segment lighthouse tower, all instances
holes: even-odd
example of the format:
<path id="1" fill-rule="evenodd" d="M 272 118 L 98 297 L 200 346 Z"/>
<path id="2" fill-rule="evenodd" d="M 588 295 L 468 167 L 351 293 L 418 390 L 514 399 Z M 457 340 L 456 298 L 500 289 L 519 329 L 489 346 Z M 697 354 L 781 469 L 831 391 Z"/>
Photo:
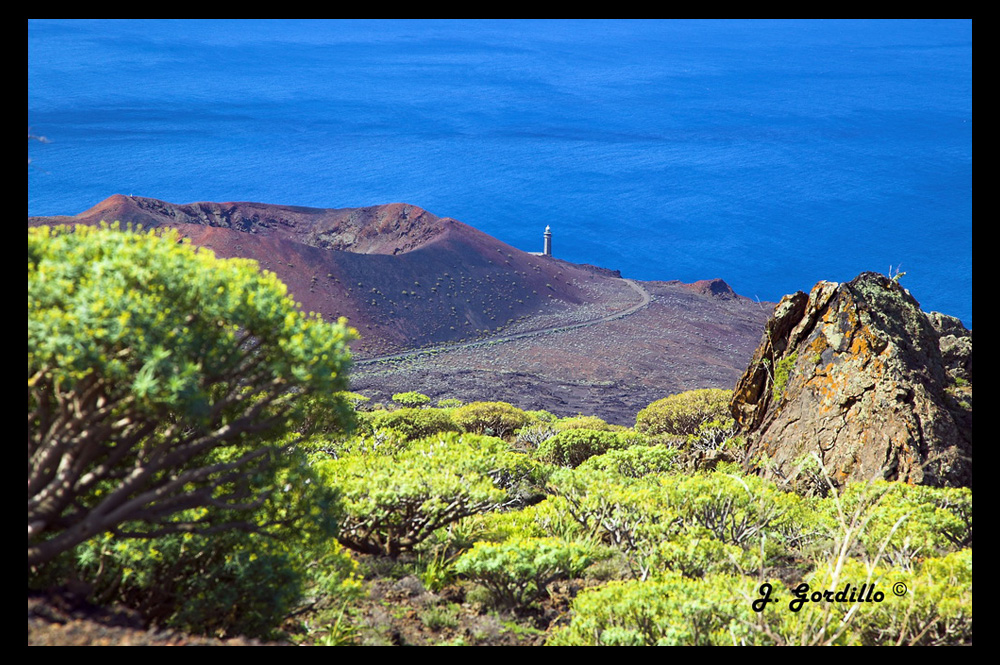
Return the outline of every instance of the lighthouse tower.
<path id="1" fill-rule="evenodd" d="M 552 251 L 551 244 L 552 234 L 549 226 L 547 225 L 543 235 L 544 242 L 543 245 L 543 255 L 548 256 L 552 256 Z"/>

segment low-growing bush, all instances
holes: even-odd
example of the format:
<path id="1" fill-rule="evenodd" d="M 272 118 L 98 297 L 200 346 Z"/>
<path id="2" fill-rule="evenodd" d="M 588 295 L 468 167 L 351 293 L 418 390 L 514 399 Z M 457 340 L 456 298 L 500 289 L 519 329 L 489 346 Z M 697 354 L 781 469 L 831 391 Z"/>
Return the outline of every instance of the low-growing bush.
<path id="1" fill-rule="evenodd" d="M 620 551 L 634 577 L 645 579 L 652 571 L 649 559 L 658 543 L 671 538 L 680 531 L 682 523 L 670 502 L 671 498 L 654 479 L 631 479 L 596 470 L 561 469 L 550 476 L 549 490 L 553 495 L 544 502 L 546 524 L 549 529 L 568 537 L 589 541 L 597 540 Z"/>
<path id="2" fill-rule="evenodd" d="M 346 391 L 341 393 L 341 397 L 347 401 L 355 411 L 364 411 L 370 409 L 371 398 L 356 392 Z"/>
<path id="3" fill-rule="evenodd" d="M 334 540 L 340 510 L 335 492 L 323 486 L 308 466 L 300 466 L 293 472 L 284 472 L 278 480 L 283 489 L 274 493 L 257 512 L 258 520 L 279 522 L 298 514 L 283 532 L 267 535 L 230 529 L 213 533 L 169 533 L 149 539 L 122 539 L 108 533 L 79 545 L 73 552 L 72 570 L 90 585 L 94 600 L 102 603 L 119 602 L 140 612 L 147 622 L 199 634 L 271 637 L 305 592 L 317 590 L 329 597 L 344 597 L 356 589 L 353 562 Z M 195 522 L 206 509 L 197 508 L 180 516 Z"/>
<path id="4" fill-rule="evenodd" d="M 139 611 L 149 623 L 195 633 L 220 636 L 237 635 L 269 637 L 298 600 L 304 584 L 304 575 L 290 554 L 267 539 L 240 532 L 226 532 L 209 537 L 190 534 L 173 534 L 156 539 L 120 540 L 109 535 L 84 543 L 76 549 L 80 573 L 88 579 L 94 591 L 94 599 L 102 603 L 117 602 Z"/>
<path id="5" fill-rule="evenodd" d="M 559 431 L 575 429 L 583 429 L 605 431 L 614 431 L 626 429 L 624 427 L 610 424 L 598 417 L 578 415 L 573 417 L 560 418 L 552 424 Z"/>
<path id="6" fill-rule="evenodd" d="M 475 402 L 456 409 L 451 414 L 453 420 L 463 431 L 476 434 L 482 434 L 504 438 L 512 436 L 514 432 L 528 423 L 529 417 L 524 411 L 504 402 Z"/>
<path id="7" fill-rule="evenodd" d="M 591 562 L 591 556 L 587 547 L 575 542 L 568 542 L 553 538 L 517 538 L 501 543 L 478 543 L 458 560 L 455 567 L 457 572 L 481 584 L 488 589 L 495 603 L 508 609 L 526 606 L 546 593 L 547 585 L 556 580 L 577 577 Z"/>
<path id="8" fill-rule="evenodd" d="M 941 556 L 972 545 L 972 493 L 970 488 L 937 488 L 879 481 L 871 484 L 863 483 L 849 484 L 841 494 L 828 496 L 821 504 L 828 525 L 832 525 L 832 535 L 836 535 L 839 513 L 851 514 L 860 509 L 866 511 L 864 526 L 859 535 L 860 543 L 866 555 L 871 558 L 881 553 L 887 563 L 900 568 L 913 568 L 916 562 L 925 558 Z"/>
<path id="9" fill-rule="evenodd" d="M 697 429 L 695 433 L 686 436 L 686 448 L 697 454 L 718 450 L 728 447 L 738 450 L 742 449 L 742 440 L 736 437 L 738 430 L 734 418 L 722 418 L 703 422 Z"/>
<path id="10" fill-rule="evenodd" d="M 700 426 L 704 423 L 716 420 L 725 420 L 731 418 L 729 411 L 729 402 L 732 394 L 731 390 L 715 389 L 691 390 L 653 402 L 637 414 L 636 430 L 651 436 L 668 435 L 686 436 L 697 434 Z"/>
<path id="11" fill-rule="evenodd" d="M 752 579 L 723 575 L 711 575 L 701 579 L 690 579 L 677 574 L 668 574 L 658 580 L 614 582 L 581 592 L 572 603 L 572 618 L 568 626 L 555 630 L 546 644 L 560 646 L 644 646 L 769 644 L 769 638 L 755 629 L 756 620 L 749 599 L 755 584 Z"/>
<path id="12" fill-rule="evenodd" d="M 526 411 L 531 421 L 537 423 L 553 423 L 558 420 L 558 416 L 546 410 L 531 410 Z"/>
<path id="13" fill-rule="evenodd" d="M 762 536 L 773 542 L 799 539 L 803 508 L 802 499 L 794 494 L 780 491 L 773 484 L 754 477 L 736 477 L 721 473 L 687 475 L 675 475 L 660 477 L 663 489 L 685 524 L 703 527 L 712 533 L 721 542 L 747 548 L 759 547 Z"/>
<path id="14" fill-rule="evenodd" d="M 684 542 L 687 534 L 704 532 L 723 545 L 740 548 L 754 556 L 740 556 L 737 563 L 727 554 L 719 569 L 726 570 L 760 563 L 759 555 L 763 553 L 765 563 L 776 563 L 779 558 L 789 556 L 809 538 L 819 538 L 823 529 L 806 501 L 794 494 L 781 492 L 771 483 L 755 478 L 742 478 L 719 473 L 689 475 L 679 474 L 651 474 L 633 478 L 602 470 L 582 466 L 572 471 L 563 470 L 550 476 L 549 510 L 563 515 L 579 526 L 575 535 L 585 538 L 597 538 L 621 551 L 634 576 L 643 579 L 653 576 L 665 565 L 676 566 L 669 563 L 670 557 L 680 557 L 689 544 Z M 676 542 L 673 552 L 659 551 L 660 543 Z M 683 569 L 692 570 L 692 564 L 677 565 Z"/>
<path id="15" fill-rule="evenodd" d="M 783 607 L 766 610 L 762 617 L 766 631 L 778 644 L 797 645 L 959 645 L 972 643 L 972 550 L 960 550 L 944 557 L 928 559 L 911 571 L 864 563 L 855 559 L 843 558 L 823 562 L 799 584 L 789 589 L 778 586 L 773 595 L 781 596 Z M 844 592 L 849 600 L 852 588 L 859 597 L 864 584 L 864 602 L 839 603 L 838 611 L 831 611 L 830 602 L 813 602 L 812 594 L 818 591 Z M 799 604 L 796 612 L 788 611 L 793 600 Z"/>
<path id="16" fill-rule="evenodd" d="M 926 559 L 912 576 L 899 577 L 895 574 L 886 582 L 896 585 L 902 582 L 907 588 L 906 596 L 899 598 L 899 605 L 880 604 L 861 628 L 864 643 L 871 644 L 942 645 L 971 645 L 973 640 L 972 575 L 972 549 L 963 549 L 943 557 Z"/>
<path id="17" fill-rule="evenodd" d="M 396 403 L 404 407 L 415 408 L 427 405 L 431 401 L 428 396 L 418 392 L 411 391 L 409 392 L 397 393 L 392 396 L 392 400 Z"/>
<path id="18" fill-rule="evenodd" d="M 481 514 L 464 519 L 462 524 L 476 529 L 477 536 L 476 541 L 499 543 L 517 537 L 542 537 L 558 535 L 546 531 L 544 523 L 539 518 L 538 510 L 548 502 L 543 501 L 539 504 L 531 505 L 519 510 L 503 511 Z"/>
<path id="19" fill-rule="evenodd" d="M 488 437 L 447 433 L 414 442 L 405 448 L 385 455 L 348 455 L 335 459 L 320 460 L 316 463 L 327 483 L 340 492 L 346 512 L 342 522 L 339 537 L 344 546 L 360 552 L 395 557 L 414 548 L 440 528 L 470 515 L 518 504 L 518 485 L 535 471 L 535 465 L 525 456 L 510 452 L 501 440 Z"/>
<path id="20" fill-rule="evenodd" d="M 321 448 L 311 448 L 310 451 L 325 453 L 334 458 L 338 458 L 351 455 L 372 455 L 376 456 L 385 455 L 389 456 L 397 454 L 408 448 L 411 442 L 398 431 L 393 429 L 376 429 L 370 434 L 360 433 L 334 441 Z"/>
<path id="21" fill-rule="evenodd" d="M 640 434 L 625 431 L 621 432 L 581 429 L 568 429 L 561 432 L 539 444 L 534 456 L 541 461 L 571 468 L 578 466 L 591 457 L 603 454 L 610 450 L 618 450 L 646 443 Z"/>
<path id="22" fill-rule="evenodd" d="M 656 545 L 644 562 L 647 569 L 654 571 L 675 571 L 687 577 L 699 578 L 712 573 L 739 574 L 749 570 L 756 570 L 760 563 L 759 551 L 754 549 L 745 550 L 737 546 L 724 543 L 716 538 L 714 534 L 703 527 L 689 527 Z"/>
<path id="23" fill-rule="evenodd" d="M 399 433 L 407 440 L 416 440 L 444 432 L 458 432 L 459 428 L 446 410 L 433 408 L 401 408 L 393 411 L 376 411 L 359 414 L 359 431 L 366 433 L 372 433 L 377 430 L 384 429 L 390 429 Z"/>
<path id="24" fill-rule="evenodd" d="M 677 448 L 662 446 L 633 446 L 625 449 L 609 450 L 603 454 L 589 458 L 579 466 L 581 470 L 594 470 L 610 472 L 623 477 L 636 478 L 651 474 L 670 472 L 676 470 L 679 462 L 680 452 Z"/>

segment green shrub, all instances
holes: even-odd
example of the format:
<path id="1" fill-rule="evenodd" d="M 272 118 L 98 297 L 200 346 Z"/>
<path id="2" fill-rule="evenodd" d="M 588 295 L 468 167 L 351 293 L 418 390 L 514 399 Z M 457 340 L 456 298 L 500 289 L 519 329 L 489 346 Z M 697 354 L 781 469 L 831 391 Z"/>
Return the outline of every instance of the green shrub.
<path id="1" fill-rule="evenodd" d="M 342 398 L 353 330 L 302 314 L 275 275 L 246 260 L 217 260 L 209 250 L 195 250 L 174 231 L 142 233 L 81 226 L 28 229 L 28 566 L 41 565 L 82 542 L 108 531 L 128 531 L 130 535 L 157 535 L 168 531 L 216 529 L 223 525 L 258 528 L 246 508 L 275 490 L 270 481 L 289 459 L 283 450 L 298 437 L 286 438 L 306 421 L 318 429 L 333 429 L 348 421 L 351 411 Z M 211 507 L 194 521 L 174 516 L 200 506 Z"/>
<path id="2" fill-rule="evenodd" d="M 431 408 L 403 408 L 392 411 L 379 411 L 359 414 L 359 427 L 365 432 L 374 432 L 378 430 L 390 429 L 396 431 L 407 440 L 416 440 L 444 432 L 456 432 L 460 430 L 446 410 Z"/>
<path id="3" fill-rule="evenodd" d="M 712 575 L 695 580 L 672 574 L 653 581 L 611 582 L 603 586 L 581 592 L 572 603 L 572 618 L 568 626 L 556 629 L 545 644 L 559 646 L 643 646 L 769 644 L 771 639 L 754 629 L 756 620 L 749 603 L 755 583 L 752 579 L 720 575 Z"/>
<path id="4" fill-rule="evenodd" d="M 798 612 L 787 611 L 795 590 L 782 589 L 776 592 L 784 601 L 776 614 L 769 609 L 764 614 L 767 632 L 780 644 L 801 645 L 972 645 L 972 551 L 967 549 L 939 558 L 929 558 L 912 571 L 870 565 L 852 558 L 842 558 L 824 562 L 803 579 L 803 584 L 808 586 L 808 597 L 803 586 L 801 598 L 808 599 L 815 590 L 859 590 L 862 584 L 873 590 L 872 597 L 882 600 L 842 605 L 837 612 L 830 612 L 829 604 L 821 602 L 802 602 Z"/>
<path id="5" fill-rule="evenodd" d="M 465 406 L 455 409 L 452 413 L 453 420 L 463 431 L 476 434 L 482 434 L 504 438 L 512 436 L 516 430 L 524 426 L 529 421 L 529 417 L 524 411 L 504 402 L 474 402 Z"/>
<path id="6" fill-rule="evenodd" d="M 531 410 L 526 412 L 531 420 L 531 422 L 538 423 L 553 423 L 558 420 L 557 416 L 546 410 Z"/>
<path id="7" fill-rule="evenodd" d="M 392 400 L 401 406 L 413 408 L 420 407 L 430 403 L 430 399 L 428 396 L 418 392 L 411 391 L 409 392 L 397 393 L 392 396 Z"/>
<path id="8" fill-rule="evenodd" d="M 738 430 L 734 418 L 725 418 L 703 422 L 694 434 L 689 434 L 686 438 L 686 449 L 697 452 L 712 451 L 728 448 L 735 451 L 740 451 L 744 445 L 741 438 L 735 436 Z"/>
<path id="9" fill-rule="evenodd" d="M 594 470 L 610 472 L 617 475 L 629 478 L 638 478 L 646 475 L 676 471 L 681 453 L 675 448 L 664 446 L 643 446 L 639 445 L 623 449 L 614 449 L 588 459 L 580 465 L 580 470 Z"/>
<path id="10" fill-rule="evenodd" d="M 684 525 L 704 527 L 721 542 L 749 549 L 760 549 L 763 538 L 770 554 L 776 554 L 789 547 L 798 547 L 812 529 L 809 518 L 811 511 L 809 502 L 794 494 L 780 491 L 770 482 L 754 477 L 741 477 L 720 473 L 660 476 L 659 480 L 664 492 Z"/>
<path id="11" fill-rule="evenodd" d="M 630 432 L 618 432 L 582 429 L 567 429 L 545 440 L 538 447 L 534 455 L 541 461 L 568 467 L 576 467 L 591 457 L 602 454 L 610 450 L 623 449 L 636 445 L 641 445 L 646 442 L 640 435 Z"/>
<path id="12" fill-rule="evenodd" d="M 561 469 L 550 476 L 549 489 L 553 495 L 543 503 L 545 515 L 540 521 L 552 532 L 571 538 L 587 541 L 597 540 L 618 550 L 624 558 L 624 563 L 635 577 L 646 578 L 651 572 L 650 558 L 658 543 L 676 536 L 682 525 L 668 495 L 656 480 L 651 478 L 630 479 L 607 472 L 592 470 L 578 470 Z"/>
<path id="13" fill-rule="evenodd" d="M 270 495 L 267 502 L 255 512 L 260 521 L 282 522 L 295 513 L 302 517 L 280 532 L 269 534 L 232 530 L 209 534 L 171 533 L 149 539 L 122 539 L 108 533 L 77 546 L 71 566 L 76 577 L 87 580 L 95 600 L 102 603 L 119 602 L 140 612 L 147 622 L 199 634 L 271 637 L 308 588 L 333 597 L 350 596 L 355 591 L 354 564 L 334 540 L 340 511 L 335 493 L 322 485 L 308 466 L 301 464 L 278 477 L 283 489 Z M 202 507 L 179 515 L 192 522 L 208 509 Z"/>
<path id="14" fill-rule="evenodd" d="M 652 403 L 637 415 L 636 430 L 650 436 L 669 435 L 685 436 L 697 434 L 700 426 L 708 421 L 730 419 L 729 406 L 732 390 L 704 389 L 690 391 L 668 397 Z"/>
<path id="15" fill-rule="evenodd" d="M 545 530 L 544 520 L 539 520 L 539 510 L 549 502 L 544 501 L 539 504 L 528 506 L 520 510 L 513 510 L 488 513 L 470 517 L 463 520 L 463 524 L 468 523 L 470 528 L 475 528 L 476 534 L 475 542 L 483 541 L 497 543 L 518 537 L 544 537 L 556 535 Z"/>
<path id="16" fill-rule="evenodd" d="M 640 579 L 654 575 L 666 565 L 690 572 L 699 564 L 682 562 L 693 534 L 708 534 L 721 545 L 737 547 L 752 555 L 741 555 L 736 561 L 729 553 L 736 551 L 704 542 L 726 557 L 715 570 L 730 570 L 759 563 L 760 552 L 769 565 L 802 545 L 803 541 L 815 528 L 808 503 L 794 494 L 780 492 L 772 484 L 756 478 L 739 478 L 717 473 L 690 476 L 679 474 L 652 474 L 633 479 L 605 471 L 581 467 L 573 471 L 564 470 L 551 475 L 549 509 L 578 525 L 573 537 L 596 538 L 620 551 L 633 575 Z M 674 542 L 673 550 L 661 550 L 661 543 Z"/>
<path id="17" fill-rule="evenodd" d="M 346 510 L 339 536 L 342 545 L 360 552 L 395 557 L 414 548 L 439 529 L 465 517 L 516 503 L 515 490 L 519 482 L 534 473 L 534 465 L 522 455 L 508 452 L 503 441 L 489 437 L 446 433 L 412 443 L 405 448 L 382 455 L 355 454 L 316 462 L 326 482 L 340 493 Z"/>
<path id="18" fill-rule="evenodd" d="M 614 431 L 626 429 L 621 426 L 612 425 L 598 417 L 579 415 L 574 417 L 561 418 L 555 421 L 552 425 L 559 431 L 575 429 L 581 429 L 605 431 Z"/>
<path id="19" fill-rule="evenodd" d="M 103 602 L 115 601 L 136 609 L 151 623 L 195 633 L 222 636 L 238 634 L 268 638 L 299 599 L 304 579 L 288 555 L 267 540 L 240 532 L 230 532 L 211 537 L 175 534 L 156 539 L 122 540 L 109 535 L 81 545 L 78 549 L 81 573 L 88 576 L 97 599 Z"/>
<path id="20" fill-rule="evenodd" d="M 823 500 L 821 505 L 832 535 L 836 536 L 839 512 L 851 514 L 860 508 L 866 512 L 859 538 L 865 553 L 872 558 L 880 553 L 886 562 L 899 568 L 911 569 L 916 561 L 929 557 L 937 557 L 972 546 L 972 491 L 968 488 L 937 488 L 879 481 L 872 484 L 858 483 L 849 484 L 840 496 L 832 495 Z"/>
<path id="21" fill-rule="evenodd" d="M 516 538 L 498 544 L 481 542 L 477 544 L 457 561 L 455 568 L 458 573 L 474 580 L 488 589 L 493 599 L 498 605 L 508 608 L 524 607 L 545 594 L 548 584 L 558 579 L 577 577 L 592 562 L 588 548 L 578 543 L 568 542 L 553 538 Z"/>
<path id="22" fill-rule="evenodd" d="M 900 578 L 894 575 L 886 581 L 894 585 L 900 582 L 906 585 L 908 592 L 898 605 L 879 605 L 862 629 L 865 643 L 874 644 L 896 643 L 911 645 L 972 645 L 973 606 L 972 597 L 972 549 L 963 549 L 939 558 L 930 558 L 924 561 L 913 576 Z"/>
<path id="23" fill-rule="evenodd" d="M 368 410 L 370 407 L 371 398 L 356 392 L 345 391 L 341 395 L 355 411 L 361 411 Z"/>
<path id="24" fill-rule="evenodd" d="M 793 353 L 788 356 L 783 358 L 776 363 L 772 389 L 772 398 L 777 402 L 783 394 L 788 381 L 794 369 L 797 358 L 797 353 Z"/>
<path id="25" fill-rule="evenodd" d="M 395 429 L 377 429 L 369 434 L 364 431 L 334 442 L 326 442 L 325 446 L 312 448 L 313 453 L 318 450 L 332 457 L 337 458 L 353 455 L 391 456 L 399 453 L 408 448 L 411 442 Z"/>
<path id="26" fill-rule="evenodd" d="M 521 450 L 532 450 L 537 448 L 546 440 L 556 435 L 557 431 L 548 423 L 535 423 L 523 427 L 519 430 L 515 441 Z"/>
<path id="27" fill-rule="evenodd" d="M 753 549 L 745 550 L 737 546 L 724 543 L 716 538 L 712 532 L 703 527 L 693 526 L 671 536 L 669 540 L 664 540 L 655 546 L 644 562 L 645 568 L 657 574 L 662 574 L 666 571 L 675 571 L 687 577 L 699 578 L 711 573 L 721 573 L 736 574 L 751 570 L 756 570 L 760 565 L 759 550 Z"/>

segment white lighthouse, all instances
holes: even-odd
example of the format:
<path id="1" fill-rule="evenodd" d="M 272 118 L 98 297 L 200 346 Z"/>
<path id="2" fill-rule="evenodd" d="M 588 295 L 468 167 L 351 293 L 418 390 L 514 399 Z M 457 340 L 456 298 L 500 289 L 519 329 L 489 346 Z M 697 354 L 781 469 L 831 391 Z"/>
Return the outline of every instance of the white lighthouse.
<path id="1" fill-rule="evenodd" d="M 548 256 L 552 256 L 552 249 L 551 244 L 552 234 L 549 226 L 547 225 L 543 235 L 543 255 Z"/>

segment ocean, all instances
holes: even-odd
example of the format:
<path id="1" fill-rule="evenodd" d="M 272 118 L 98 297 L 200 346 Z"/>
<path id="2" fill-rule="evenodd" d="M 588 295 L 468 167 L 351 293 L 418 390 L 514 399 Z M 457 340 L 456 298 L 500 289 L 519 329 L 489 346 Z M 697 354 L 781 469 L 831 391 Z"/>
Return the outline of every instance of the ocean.
<path id="1" fill-rule="evenodd" d="M 926 308 L 972 322 L 972 20 L 886 21 L 326 20 L 32 20 L 28 22 L 28 131 L 47 140 L 29 141 L 28 215 L 77 214 L 116 192 L 175 202 L 246 201 L 333 208 L 404 202 L 465 222 L 525 251 L 541 251 L 543 228 L 551 226 L 556 257 L 620 270 L 624 276 L 644 280 L 724 278 L 739 294 L 769 302 L 822 280 L 847 281 L 863 271 L 906 272 L 901 281 Z"/>

